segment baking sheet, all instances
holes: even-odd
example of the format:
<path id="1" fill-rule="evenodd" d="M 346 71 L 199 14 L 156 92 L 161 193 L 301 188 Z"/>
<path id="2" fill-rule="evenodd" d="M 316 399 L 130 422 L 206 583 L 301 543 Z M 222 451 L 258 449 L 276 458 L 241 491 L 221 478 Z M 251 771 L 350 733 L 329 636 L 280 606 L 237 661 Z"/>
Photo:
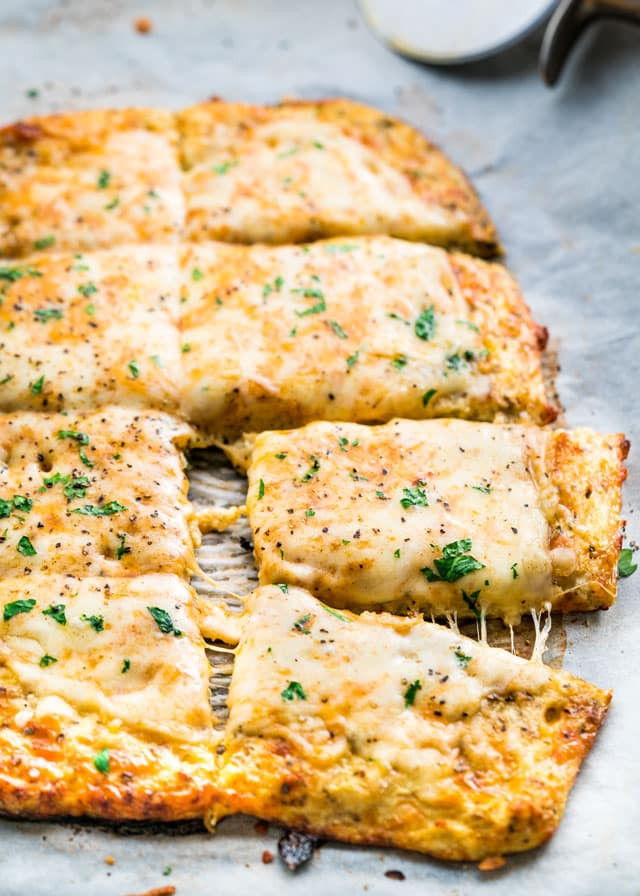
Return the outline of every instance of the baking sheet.
<path id="1" fill-rule="evenodd" d="M 549 326 L 560 353 L 559 389 L 570 424 L 626 431 L 633 443 L 640 435 L 637 389 L 640 378 L 640 331 L 636 296 L 640 275 L 640 31 L 609 24 L 588 35 L 577 50 L 556 93 L 546 92 L 536 73 L 536 40 L 487 62 L 455 70 L 431 70 L 392 55 L 366 29 L 350 0 L 158 0 L 132 3 L 115 0 L 2 0 L 0 7 L 0 115 L 5 122 L 29 114 L 100 105 L 152 104 L 176 107 L 215 94 L 234 100 L 272 101 L 284 95 L 314 97 L 341 94 L 377 105 L 422 127 L 474 178 L 499 228 L 512 266 L 538 319 Z M 531 854 L 509 858 L 503 870 L 485 875 L 471 865 L 448 865 L 406 853 L 325 844 L 308 868 L 292 877 L 278 862 L 262 865 L 262 850 L 276 851 L 277 829 L 258 835 L 251 819 L 229 819 L 213 837 L 196 827 L 110 829 L 90 824 L 41 824 L 0 821 L 0 896 L 87 896 L 121 896 L 173 884 L 179 896 L 302 893 L 425 893 L 435 896 L 545 892 L 546 896 L 598 896 L 608 887 L 621 896 L 640 893 L 640 854 L 636 842 L 640 826 L 640 715 L 637 709 L 639 623 L 634 609 L 640 577 L 623 580 L 617 605 L 605 614 L 567 618 L 565 668 L 615 691 L 611 713 L 577 782 L 558 833 L 547 846 Z M 230 532 L 229 550 L 220 548 L 221 536 L 207 536 L 201 555 L 203 564 L 215 566 L 241 589 L 248 584 L 241 524 Z M 640 471 L 632 449 L 625 499 L 629 538 L 640 536 L 635 510 L 640 500 Z M 153 19 L 153 33 L 140 36 L 132 25 L 138 15 Z M 229 472 L 218 486 L 229 498 L 240 485 Z M 203 486 L 200 457 L 193 470 L 194 494 Z M 387 870 L 403 871 L 404 882 L 384 877 Z"/>

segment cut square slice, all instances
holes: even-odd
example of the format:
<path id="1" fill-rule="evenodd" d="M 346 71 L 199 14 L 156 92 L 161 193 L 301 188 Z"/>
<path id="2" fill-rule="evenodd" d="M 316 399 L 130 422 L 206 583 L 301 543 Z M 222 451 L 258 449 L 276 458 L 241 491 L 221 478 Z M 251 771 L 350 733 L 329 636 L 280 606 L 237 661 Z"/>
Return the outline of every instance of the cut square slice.
<path id="1" fill-rule="evenodd" d="M 51 254 L 0 265 L 0 410 L 53 410 L 94 408 L 108 403 L 176 410 L 182 371 L 176 322 L 179 290 L 179 279 L 176 251 L 169 247 L 134 247 L 83 254 Z"/>
<path id="2" fill-rule="evenodd" d="M 281 583 L 304 586 L 322 599 L 344 607 L 429 612 L 481 619 L 490 614 L 515 625 L 523 613 L 548 607 L 558 610 L 591 610 L 611 606 L 616 596 L 617 564 L 621 542 L 621 484 L 626 474 L 623 464 L 629 445 L 621 434 L 604 435 L 588 430 L 564 431 L 450 420 L 426 421 L 397 420 L 379 427 L 319 422 L 294 431 L 263 433 L 256 438 L 249 471 L 248 511 L 261 584 Z"/>
<path id="3" fill-rule="evenodd" d="M 93 575 L 130 576 L 146 572 L 171 572 L 182 576 L 195 570 L 194 545 L 199 542 L 199 533 L 187 492 L 182 450 L 191 436 L 190 428 L 165 415 L 108 407 L 96 413 L 72 416 L 31 413 L 0 416 L 0 578 L 46 572 L 82 576 Z"/>
<path id="4" fill-rule="evenodd" d="M 605 715 L 611 695 L 582 680 L 463 637 L 450 630 L 421 620 L 366 613 L 358 617 L 327 608 L 302 589 L 265 587 L 251 597 L 231 683 L 224 755 L 218 781 L 220 796 L 211 809 L 210 823 L 229 813 L 242 812 L 317 835 L 343 840 L 418 850 L 442 859 L 475 860 L 533 848 L 548 840 L 557 827 L 575 777 Z"/>
<path id="5" fill-rule="evenodd" d="M 60 575 L 35 575 L 0 582 L 0 810 L 4 813 L 41 818 L 60 815 L 84 815 L 112 819 L 171 820 L 202 816 L 212 797 L 216 743 L 209 700 L 209 666 L 196 620 L 192 589 L 173 575 L 149 575 L 126 579 L 95 578 L 77 579 Z"/>
<path id="6" fill-rule="evenodd" d="M 387 237 L 364 237 L 273 248 L 201 245 L 182 248 L 183 294 L 181 321 L 185 370 L 184 414 L 213 435 L 233 438 L 243 432 L 294 426 L 317 419 L 346 419 L 358 422 L 382 422 L 399 415 L 409 417 L 458 416 L 491 420 L 498 415 L 548 422 L 557 413 L 547 400 L 539 358 L 547 333 L 535 324 L 516 284 L 502 266 Z"/>
<path id="7" fill-rule="evenodd" d="M 177 115 L 184 180 L 188 239 L 216 239 L 233 242 L 290 243 L 337 235 L 381 233 L 443 245 L 455 245 L 483 255 L 494 255 L 499 248 L 493 225 L 466 177 L 432 143 L 410 126 L 378 110 L 343 99 L 333 99 L 316 102 L 284 102 L 272 108 L 212 101 L 185 110 Z"/>
<path id="8" fill-rule="evenodd" d="M 184 207 L 173 114 L 164 110 L 142 109 L 102 109 L 27 119 L 0 129 L 0 256 L 20 256 L 48 249 L 79 251 L 112 247 L 123 243 L 175 240 L 183 231 Z"/>

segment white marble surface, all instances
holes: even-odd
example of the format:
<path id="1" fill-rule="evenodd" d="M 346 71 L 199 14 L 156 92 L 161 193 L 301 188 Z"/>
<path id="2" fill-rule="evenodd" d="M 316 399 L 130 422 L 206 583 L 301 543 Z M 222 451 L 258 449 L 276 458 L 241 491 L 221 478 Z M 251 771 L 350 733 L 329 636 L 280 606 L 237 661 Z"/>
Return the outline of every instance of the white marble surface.
<path id="1" fill-rule="evenodd" d="M 569 423 L 624 430 L 640 442 L 640 325 L 638 321 L 640 270 L 640 31 L 609 25 L 589 34 L 572 59 L 557 91 L 548 92 L 537 77 L 535 40 L 496 59 L 457 70 L 431 70 L 392 55 L 367 30 L 349 0 L 164 0 L 130 3 L 119 0 L 3 0 L 0 7 L 0 117 L 7 121 L 31 113 L 95 105 L 152 104 L 178 106 L 215 94 L 229 98 L 268 101 L 287 95 L 307 97 L 342 94 L 378 105 L 424 128 L 473 177 L 500 229 L 511 266 L 522 283 L 536 316 L 549 327 L 559 346 L 562 369 L 559 384 Z M 262 849 L 275 850 L 276 831 L 257 837 L 249 820 L 223 822 L 217 836 L 148 834 L 133 837 L 91 826 L 0 822 L 0 896 L 121 896 L 168 884 L 176 885 L 178 896 L 310 893 L 426 894 L 433 896 L 529 893 L 550 896 L 600 896 L 609 889 L 618 896 L 637 894 L 640 880 L 640 759 L 638 574 L 622 583 L 618 605 L 608 613 L 567 621 L 567 668 L 615 691 L 611 714 L 578 780 L 561 827 L 549 845 L 533 854 L 509 859 L 503 870 L 486 876 L 471 866 L 450 866 L 409 854 L 325 844 L 308 868 L 294 878 L 278 864 L 262 865 Z M 625 502 L 630 534 L 639 537 L 640 467 L 632 450 Z M 154 21 L 154 33 L 142 37 L 133 29 L 133 19 L 146 14 Z M 386 869 L 402 869 L 407 879 L 400 883 L 383 876 Z M 40 90 L 36 100 L 26 96 L 30 87 Z"/>

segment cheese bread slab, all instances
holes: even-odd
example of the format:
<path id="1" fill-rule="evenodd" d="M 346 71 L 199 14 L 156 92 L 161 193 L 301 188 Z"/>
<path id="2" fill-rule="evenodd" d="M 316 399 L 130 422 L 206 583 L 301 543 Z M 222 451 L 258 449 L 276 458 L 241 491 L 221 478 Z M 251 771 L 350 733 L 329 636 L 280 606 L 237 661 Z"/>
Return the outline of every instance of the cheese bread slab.
<path id="1" fill-rule="evenodd" d="M 290 427 L 318 419 L 345 419 L 357 422 L 382 422 L 399 415 L 409 417 L 456 416 L 490 420 L 499 415 L 548 423 L 557 413 L 545 394 L 540 358 L 547 331 L 535 324 L 516 283 L 502 266 L 436 248 L 385 237 L 363 237 L 280 247 L 237 247 L 216 243 L 181 247 L 182 294 L 181 323 L 185 386 L 183 414 L 211 435 L 234 438 L 243 432 Z"/>
<path id="2" fill-rule="evenodd" d="M 229 697 L 230 711 L 218 781 L 219 795 L 211 808 L 210 824 L 227 814 L 242 812 L 313 834 L 353 842 L 416 849 L 441 859 L 475 860 L 533 848 L 548 840 L 559 823 L 572 783 L 605 715 L 611 694 L 582 680 L 463 637 L 453 631 L 421 620 L 367 613 L 357 616 L 332 610 L 301 589 L 258 588 L 247 604 L 248 618 L 236 656 Z"/>
<path id="3" fill-rule="evenodd" d="M 455 245 L 483 255 L 494 255 L 499 248 L 494 228 L 468 180 L 437 148 L 412 127 L 376 109 L 343 99 L 332 99 L 316 102 L 286 102 L 266 107 L 214 101 L 188 108 L 177 115 L 184 180 L 187 239 L 212 239 L 234 242 L 292 243 L 337 235 L 380 233 L 443 245 Z"/>
<path id="4" fill-rule="evenodd" d="M 56 573 L 78 576 L 94 575 L 129 576 L 147 572 L 171 572 L 182 576 L 196 569 L 194 550 L 200 536 L 187 492 L 182 450 L 192 435 L 190 428 L 167 415 L 132 411 L 110 405 L 95 413 L 74 415 L 26 413 L 0 415 L 0 578 L 46 573 Z"/>
<path id="5" fill-rule="evenodd" d="M 513 625 L 529 610 L 590 610 L 609 607 L 615 601 L 619 550 L 621 545 L 621 487 L 628 444 L 621 434 L 604 435 L 586 429 L 563 431 L 452 420 L 424 421 L 396 420 L 377 428 L 344 423 L 316 422 L 298 430 L 262 433 L 256 438 L 250 464 L 247 506 L 261 584 L 280 583 L 303 586 L 332 605 L 357 609 L 392 609 L 398 612 L 417 610 L 477 619 L 494 615 Z"/>
<path id="6" fill-rule="evenodd" d="M 175 411 L 179 401 L 181 367 L 177 312 L 180 280 L 176 253 L 163 247 L 134 246 L 126 248 L 83 253 L 50 253 L 0 264 L 0 410 L 39 410 L 88 409 L 112 402 L 123 405 L 152 407 Z"/>
<path id="7" fill-rule="evenodd" d="M 193 591 L 176 576 L 155 574 L 129 578 L 98 577 L 79 579 L 64 575 L 37 575 L 0 581 L 0 812 L 37 818 L 66 815 L 122 820 L 131 819 L 169 821 L 202 816 L 214 792 L 216 743 L 208 692 L 209 667 L 193 607 Z"/>
<path id="8" fill-rule="evenodd" d="M 0 129 L 0 254 L 9 257 L 27 255 L 35 251 L 65 250 L 80 251 L 111 247 L 126 243 L 175 240 L 182 233 L 184 222 L 184 200 L 177 154 L 174 115 L 168 111 L 149 109 L 97 109 L 27 119 Z"/>

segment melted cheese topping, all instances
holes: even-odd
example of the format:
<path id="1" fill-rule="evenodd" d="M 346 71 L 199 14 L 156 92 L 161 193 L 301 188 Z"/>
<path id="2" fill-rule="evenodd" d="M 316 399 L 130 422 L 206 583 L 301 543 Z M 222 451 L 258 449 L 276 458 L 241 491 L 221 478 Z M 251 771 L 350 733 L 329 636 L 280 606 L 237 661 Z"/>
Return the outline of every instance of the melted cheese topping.
<path id="1" fill-rule="evenodd" d="M 212 810 L 212 821 L 231 811 L 247 811 L 278 822 L 349 841 L 391 844 L 418 849 L 443 858 L 471 859 L 527 848 L 544 841 L 556 826 L 575 773 L 605 711 L 610 696 L 567 675 L 472 641 L 448 630 L 420 620 L 365 613 L 358 617 L 328 609 L 301 589 L 265 587 L 250 597 L 229 696 L 230 712 L 219 779 L 221 797 Z"/>
<path id="2" fill-rule="evenodd" d="M 424 422 L 394 421 L 382 427 L 370 428 L 346 424 L 315 423 L 296 432 L 264 433 L 257 438 L 249 474 L 248 507 L 261 583 L 284 582 L 305 586 L 334 605 L 358 607 L 390 606 L 423 609 L 439 614 L 480 615 L 481 611 L 514 623 L 532 607 L 539 609 L 558 594 L 548 520 L 555 512 L 549 501 L 543 511 L 532 466 L 543 463 L 547 434 L 534 428 L 502 427 L 450 420 Z M 461 554 L 478 561 L 469 568 L 447 575 L 446 546 L 457 542 Z"/>
<path id="3" fill-rule="evenodd" d="M 37 572 L 55 572 L 76 575 L 133 575 L 143 572 L 173 572 L 181 575 L 195 569 L 194 545 L 199 537 L 188 494 L 180 447 L 189 439 L 190 429 L 167 416 L 110 407 L 99 413 L 73 416 L 67 415 L 21 414 L 0 416 L 0 492 L 3 536 L 0 540 L 0 572 L 2 576 L 26 575 Z M 15 495 L 31 503 L 27 510 L 23 500 L 16 502 Z M 58 432 L 77 433 L 58 437 Z"/>
<path id="4" fill-rule="evenodd" d="M 510 316 L 497 295 L 482 288 L 485 262 L 475 262 L 479 272 L 477 292 L 493 305 L 494 319 L 488 326 L 476 310 L 477 296 L 470 302 L 462 292 L 449 255 L 440 249 L 379 237 L 327 241 L 299 247 L 231 247 L 220 244 L 184 248 L 181 263 L 185 278 L 181 322 L 185 345 L 185 415 L 218 436 L 295 425 L 317 419 L 346 419 L 365 422 L 385 421 L 396 415 L 411 417 L 458 415 L 492 419 L 498 412 L 529 413 L 537 419 L 546 406 L 538 356 L 529 380 L 541 384 L 537 395 L 516 379 L 504 391 L 497 383 L 512 360 L 489 332 Z M 527 351 L 528 331 L 512 337 Z"/>
<path id="5" fill-rule="evenodd" d="M 177 409 L 181 372 L 180 340 L 176 324 L 179 288 L 179 276 L 176 253 L 157 247 L 133 247 L 128 249 L 80 254 L 58 254 L 7 262 L 0 272 L 0 333 L 0 410 L 52 410 L 93 408 L 113 401 L 123 405 Z"/>
<path id="6" fill-rule="evenodd" d="M 28 714 L 36 718 L 53 715 L 74 720 L 93 713 L 105 724 L 117 719 L 130 730 L 166 740 L 196 743 L 210 735 L 211 717 L 208 688 L 209 669 L 196 619 L 191 588 L 172 575 L 152 575 L 123 579 L 96 578 L 76 579 L 63 575 L 33 576 L 0 583 L 0 604 L 3 609 L 15 601 L 36 600 L 33 608 L 0 623 L 0 672 L 5 686 L 24 695 L 23 725 Z M 163 632 L 147 609 L 150 605 L 166 612 L 180 636 Z M 44 612 L 52 605 L 64 608 L 64 625 Z M 43 656 L 53 660 L 43 666 Z"/>
<path id="7" fill-rule="evenodd" d="M 172 114 L 157 110 L 93 110 L 64 116 L 54 116 L 16 124 L 0 132 L 0 253 L 4 255 L 25 255 L 40 248 L 81 251 L 131 242 L 143 242 L 175 238 L 183 231 L 184 205 L 179 166 L 175 155 Z"/>

